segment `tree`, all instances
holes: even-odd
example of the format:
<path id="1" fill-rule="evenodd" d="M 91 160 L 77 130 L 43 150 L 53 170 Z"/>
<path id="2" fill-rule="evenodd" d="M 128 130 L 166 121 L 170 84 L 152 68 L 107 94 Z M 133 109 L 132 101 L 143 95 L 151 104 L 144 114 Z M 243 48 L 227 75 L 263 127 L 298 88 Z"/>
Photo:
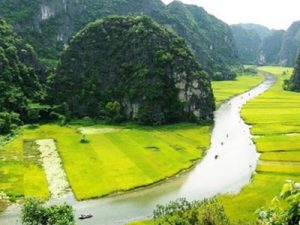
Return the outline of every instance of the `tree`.
<path id="1" fill-rule="evenodd" d="M 112 102 L 108 102 L 105 107 L 106 116 L 112 121 L 115 122 L 119 121 L 121 117 L 121 106 L 119 102 L 118 101 L 114 101 Z"/>
<path id="2" fill-rule="evenodd" d="M 288 180 L 284 185 L 282 189 L 281 193 L 279 197 L 275 197 L 272 201 L 270 208 L 266 209 L 262 208 L 257 211 L 258 215 L 258 219 L 257 221 L 259 225 L 298 225 L 300 221 L 300 184 L 293 181 Z"/>
<path id="3" fill-rule="evenodd" d="M 17 127 L 17 125 L 19 125 L 21 121 L 20 120 L 20 115 L 16 113 L 2 112 L 0 112 L 0 133 L 5 133 L 11 132 L 9 131 Z"/>
<path id="4" fill-rule="evenodd" d="M 297 59 L 296 64 L 294 71 L 290 79 L 284 81 L 284 86 L 282 87 L 286 90 L 295 91 L 300 92 L 300 53 Z"/>
<path id="5" fill-rule="evenodd" d="M 60 205 L 55 205 L 48 207 L 43 206 L 43 202 L 37 199 L 36 199 L 31 198 L 26 200 L 24 205 L 22 209 L 22 224 L 25 225 L 75 225 L 73 211 L 72 207 L 66 204 Z"/>
<path id="6" fill-rule="evenodd" d="M 154 211 L 154 218 L 155 224 L 160 225 L 221 225 L 228 225 L 229 221 L 225 213 L 222 205 L 215 199 L 199 201 L 190 202 L 183 198 L 184 199 L 179 199 L 175 201 L 172 201 L 165 206 L 158 205 Z"/>

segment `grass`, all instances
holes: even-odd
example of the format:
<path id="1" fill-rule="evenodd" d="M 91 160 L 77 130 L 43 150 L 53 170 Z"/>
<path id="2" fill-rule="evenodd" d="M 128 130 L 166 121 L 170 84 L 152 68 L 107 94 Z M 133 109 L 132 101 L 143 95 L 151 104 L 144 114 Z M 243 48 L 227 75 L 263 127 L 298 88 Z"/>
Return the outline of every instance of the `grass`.
<path id="1" fill-rule="evenodd" d="M 299 93 L 284 91 L 282 88 L 284 78 L 287 80 L 293 70 L 289 68 L 275 67 L 263 67 L 259 69 L 275 74 L 277 81 L 273 87 L 263 94 L 247 103 L 242 110 L 242 115 L 246 122 L 252 125 L 251 133 L 259 136 L 254 139 L 259 153 L 261 153 L 260 160 L 256 169 L 257 173 L 254 177 L 252 183 L 247 186 L 236 196 L 231 196 L 221 197 L 227 213 L 232 220 L 246 220 L 254 224 L 255 222 L 255 210 L 270 203 L 271 199 L 278 194 L 285 180 L 290 179 L 300 181 L 300 95 Z"/>
<path id="2" fill-rule="evenodd" d="M 244 188 L 241 193 L 237 195 L 233 195 L 221 196 L 220 199 L 225 209 L 226 214 L 227 214 L 232 222 L 236 222 L 238 224 L 255 224 L 257 216 L 255 212 L 258 208 L 269 205 L 271 200 L 280 193 L 282 186 L 285 182 L 286 179 L 297 180 L 300 176 L 278 174 L 266 173 L 257 173 L 254 177 L 251 183 Z M 245 221 L 245 223 L 240 223 L 237 221 Z"/>
<path id="3" fill-rule="evenodd" d="M 210 125 L 178 124 L 159 127 L 146 127 L 130 124 L 119 126 L 111 126 L 98 123 L 95 127 L 91 122 L 86 128 L 94 127 L 100 131 L 86 135 L 90 143 L 80 144 L 81 135 L 77 129 L 87 124 L 87 121 L 81 123 L 75 122 L 65 128 L 54 124 L 43 125 L 35 129 L 24 128 L 22 132 L 7 144 L 0 148 L 0 155 L 3 159 L 0 163 L 0 189 L 12 196 L 32 196 L 47 199 L 49 195 L 45 173 L 39 161 L 39 154 L 33 141 L 39 139 L 52 138 L 56 140 L 59 153 L 62 159 L 64 168 L 69 182 L 77 199 L 85 199 L 98 197 L 119 191 L 123 191 L 153 183 L 175 174 L 184 169 L 191 167 L 196 159 L 200 159 L 210 144 Z M 262 76 L 239 76 L 236 81 L 213 82 L 216 98 L 218 103 L 258 85 L 262 80 Z M 100 132 L 108 127 L 113 128 L 114 132 Z"/>

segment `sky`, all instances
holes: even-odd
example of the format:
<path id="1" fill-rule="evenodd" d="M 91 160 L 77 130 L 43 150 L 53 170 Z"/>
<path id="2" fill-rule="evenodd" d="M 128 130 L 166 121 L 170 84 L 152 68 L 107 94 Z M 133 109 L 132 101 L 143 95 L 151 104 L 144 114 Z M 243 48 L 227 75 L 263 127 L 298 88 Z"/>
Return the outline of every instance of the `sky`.
<path id="1" fill-rule="evenodd" d="M 229 24 L 244 23 L 254 23 L 263 25 L 271 29 L 286 29 L 295 21 L 300 20 L 300 0 L 180 0 L 183 2 L 188 4 L 192 4 L 202 6 L 206 11 L 220 19 Z M 167 4 L 173 0 L 161 0 Z"/>

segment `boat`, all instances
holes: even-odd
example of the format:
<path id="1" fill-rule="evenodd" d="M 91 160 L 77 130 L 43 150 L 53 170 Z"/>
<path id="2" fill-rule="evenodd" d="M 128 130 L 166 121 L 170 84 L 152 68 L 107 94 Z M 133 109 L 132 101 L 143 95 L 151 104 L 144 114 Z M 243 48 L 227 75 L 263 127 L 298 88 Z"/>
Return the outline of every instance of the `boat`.
<path id="1" fill-rule="evenodd" d="M 89 214 L 81 214 L 79 217 L 79 219 L 83 220 L 84 219 L 88 219 L 93 217 L 93 215 Z"/>

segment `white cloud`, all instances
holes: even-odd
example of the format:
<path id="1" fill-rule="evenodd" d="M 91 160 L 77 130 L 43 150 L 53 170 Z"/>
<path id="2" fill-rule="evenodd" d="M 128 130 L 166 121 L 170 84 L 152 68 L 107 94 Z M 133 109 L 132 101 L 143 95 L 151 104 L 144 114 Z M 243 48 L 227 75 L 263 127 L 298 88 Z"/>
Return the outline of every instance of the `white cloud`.
<path id="1" fill-rule="evenodd" d="M 240 23 L 255 23 L 267 26 L 267 27 L 275 29 L 286 29 L 290 26 L 292 22 L 300 20 L 300 15 L 299 11 L 300 7 L 300 1 L 296 0 L 274 0 L 276 1 L 268 0 L 181 0 L 188 4 L 193 4 L 201 6 L 207 11 L 222 20 L 229 24 Z M 173 0 L 163 0 L 167 4 Z"/>

